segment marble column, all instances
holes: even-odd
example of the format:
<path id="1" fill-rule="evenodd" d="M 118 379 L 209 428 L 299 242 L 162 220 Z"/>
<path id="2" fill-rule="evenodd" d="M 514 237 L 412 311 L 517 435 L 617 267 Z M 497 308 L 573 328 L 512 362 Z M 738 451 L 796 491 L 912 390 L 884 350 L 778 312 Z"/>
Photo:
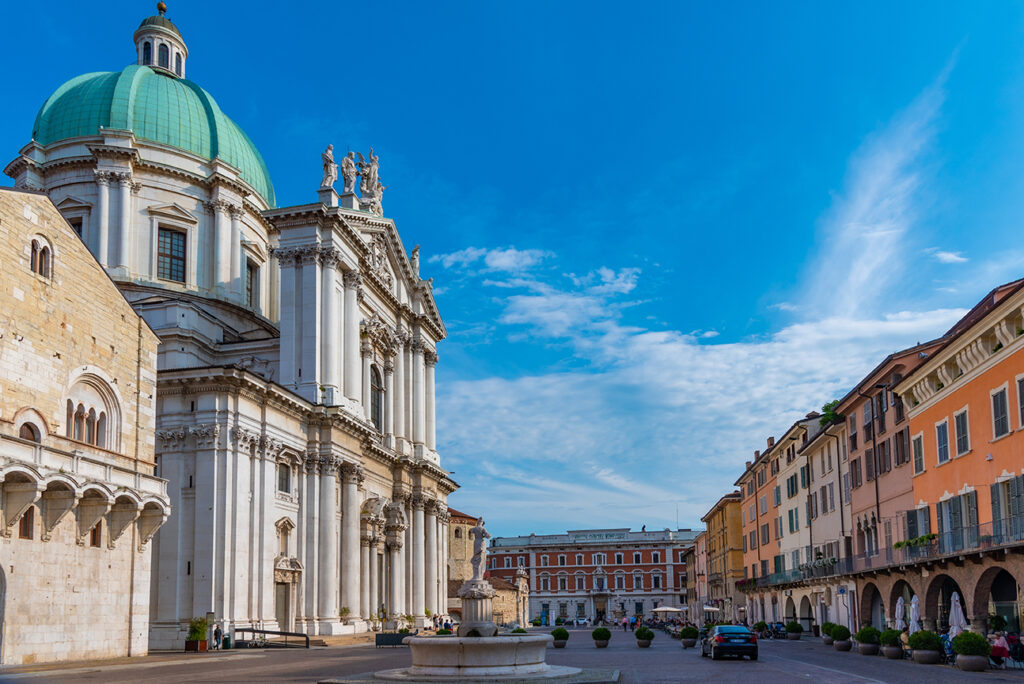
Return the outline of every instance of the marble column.
<path id="1" fill-rule="evenodd" d="M 334 623 L 338 621 L 339 609 L 337 602 L 337 580 L 334 570 L 337 566 L 336 495 L 336 475 L 337 461 L 331 456 L 321 456 L 319 462 L 320 481 L 319 494 L 319 527 L 318 538 L 319 554 L 318 601 L 319 607 L 318 614 L 323 622 Z M 320 633 L 331 633 L 327 630 Z"/>
<path id="2" fill-rule="evenodd" d="M 394 393 L 392 398 L 394 410 L 394 432 L 397 439 L 406 437 L 405 424 L 406 420 L 405 413 L 406 386 L 405 369 L 405 343 L 404 329 L 398 334 L 397 350 L 394 360 L 395 373 L 394 384 Z"/>
<path id="3" fill-rule="evenodd" d="M 367 421 L 371 421 L 372 416 L 371 403 L 371 363 L 373 355 L 373 349 L 372 344 L 368 338 L 361 341 L 360 352 L 362 363 L 362 384 L 361 393 L 364 417 Z"/>
<path id="4" fill-rule="evenodd" d="M 213 284 L 214 288 L 228 289 L 230 281 L 230 256 L 231 252 L 230 239 L 230 226 L 226 216 L 228 204 L 223 201 L 212 202 L 214 214 L 214 235 Z"/>
<path id="5" fill-rule="evenodd" d="M 358 273 L 346 271 L 344 275 L 345 294 L 344 299 L 344 354 L 345 362 L 344 385 L 345 397 L 355 401 L 360 401 L 361 386 L 360 369 L 360 323 L 358 317 L 358 305 L 357 298 L 358 290 L 361 284 L 361 278 Z"/>
<path id="6" fill-rule="evenodd" d="M 370 534 L 366 533 L 361 535 L 360 540 L 360 601 L 358 615 L 364 619 L 370 619 L 372 616 L 370 589 L 370 572 L 371 538 Z"/>
<path id="7" fill-rule="evenodd" d="M 424 401 L 424 347 L 421 341 L 417 340 L 412 344 L 413 358 L 412 366 L 413 380 L 413 442 L 421 445 L 424 441 L 425 426 Z"/>
<path id="8" fill-rule="evenodd" d="M 404 514 L 407 525 L 404 535 L 404 543 L 402 548 L 403 564 L 404 604 L 407 614 L 413 614 L 413 588 L 414 580 L 413 559 L 414 555 L 413 542 L 413 510 L 410 496 L 404 499 Z"/>
<path id="9" fill-rule="evenodd" d="M 450 516 L 446 508 L 439 517 L 440 525 L 439 530 L 440 544 L 441 548 L 439 560 L 439 606 L 440 610 L 443 614 L 447 614 L 448 610 L 448 568 L 449 546 L 449 524 Z"/>
<path id="10" fill-rule="evenodd" d="M 230 218 L 230 238 L 231 242 L 230 257 L 230 279 L 232 296 L 237 302 L 241 302 L 243 296 L 242 279 L 242 253 L 241 248 L 242 234 L 241 223 L 242 211 L 241 207 L 229 204 L 228 211 Z"/>
<path id="11" fill-rule="evenodd" d="M 369 577 L 369 611 L 368 615 L 370 619 L 377 619 L 379 614 L 380 608 L 379 568 L 378 547 L 379 547 L 377 535 L 375 531 L 370 538 L 368 571 Z"/>
<path id="12" fill-rule="evenodd" d="M 412 565 L 413 576 L 412 581 L 412 604 L 410 612 L 417 616 L 423 616 L 425 607 L 425 559 L 424 536 L 424 499 L 420 496 L 414 496 L 412 506 L 412 542 L 413 546 Z"/>
<path id="13" fill-rule="evenodd" d="M 404 526 L 389 527 L 387 546 L 389 555 L 390 593 L 388 609 L 389 615 L 399 617 L 405 613 L 404 598 L 404 562 L 402 556 L 402 540 L 405 530 Z"/>
<path id="14" fill-rule="evenodd" d="M 109 172 L 96 171 L 95 175 L 97 183 L 98 193 L 96 221 L 94 228 L 95 232 L 95 251 L 97 260 L 104 266 L 110 265 L 109 250 L 109 183 L 111 176 Z"/>
<path id="15" fill-rule="evenodd" d="M 317 555 L 319 529 L 318 458 L 313 454 L 307 454 L 304 465 L 305 481 L 301 500 L 310 503 L 304 506 L 303 544 L 304 552 L 302 558 L 305 565 L 303 580 L 306 589 L 304 597 L 307 628 L 313 629 L 314 618 L 321 617 L 318 612 L 318 581 L 319 559 Z"/>
<path id="16" fill-rule="evenodd" d="M 394 434 L 395 430 L 394 421 L 394 407 L 395 403 L 393 399 L 394 388 L 393 377 L 394 363 L 393 358 L 387 358 L 384 364 L 385 401 L 383 402 L 384 420 L 384 432 L 391 445 L 394 445 Z"/>
<path id="17" fill-rule="evenodd" d="M 437 546 L 438 542 L 437 533 L 436 502 L 429 502 L 425 508 L 424 533 L 425 555 L 425 609 L 431 613 L 438 613 L 437 598 L 438 593 L 437 580 Z"/>
<path id="18" fill-rule="evenodd" d="M 349 619 L 357 618 L 360 608 L 360 582 L 359 578 L 360 546 L 359 524 L 360 520 L 360 503 L 358 499 L 358 488 L 364 477 L 362 468 L 354 464 L 346 463 L 341 466 L 343 482 L 343 495 L 342 504 L 343 508 L 342 555 L 342 607 L 349 608 Z"/>
<path id="19" fill-rule="evenodd" d="M 322 311 L 323 324 L 321 330 L 322 384 L 325 388 L 323 401 L 328 404 L 337 404 L 340 395 L 337 364 L 338 356 L 337 314 L 338 310 L 336 279 L 337 254 L 332 250 L 324 250 L 322 268 Z"/>
<path id="20" fill-rule="evenodd" d="M 120 214 L 119 243 L 117 261 L 117 266 L 126 268 L 126 276 L 130 269 L 130 260 L 131 238 L 132 178 L 130 173 L 118 173 Z"/>
<path id="21" fill-rule="evenodd" d="M 425 400 L 425 440 L 427 448 L 431 450 L 436 450 L 435 397 L 435 367 L 439 357 L 435 352 L 427 350 L 424 355 L 425 367 L 425 386 L 424 390 Z"/>

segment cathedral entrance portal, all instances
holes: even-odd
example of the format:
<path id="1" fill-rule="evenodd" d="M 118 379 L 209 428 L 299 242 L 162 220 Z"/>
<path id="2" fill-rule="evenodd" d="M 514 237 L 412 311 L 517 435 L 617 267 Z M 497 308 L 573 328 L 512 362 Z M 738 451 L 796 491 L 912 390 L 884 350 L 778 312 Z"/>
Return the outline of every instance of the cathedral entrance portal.
<path id="1" fill-rule="evenodd" d="M 275 585 L 275 616 L 281 631 L 292 631 L 290 596 L 291 585 L 283 582 L 277 582 Z"/>

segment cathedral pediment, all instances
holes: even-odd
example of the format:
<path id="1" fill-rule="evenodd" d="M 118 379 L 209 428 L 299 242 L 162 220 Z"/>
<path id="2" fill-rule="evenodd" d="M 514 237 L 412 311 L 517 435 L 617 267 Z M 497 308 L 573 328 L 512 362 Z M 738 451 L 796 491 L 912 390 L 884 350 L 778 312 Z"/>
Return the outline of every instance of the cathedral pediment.
<path id="1" fill-rule="evenodd" d="M 154 205 L 147 207 L 147 212 L 152 216 L 161 216 L 163 217 L 191 223 L 198 223 L 198 219 L 196 216 L 175 203 L 170 204 Z"/>

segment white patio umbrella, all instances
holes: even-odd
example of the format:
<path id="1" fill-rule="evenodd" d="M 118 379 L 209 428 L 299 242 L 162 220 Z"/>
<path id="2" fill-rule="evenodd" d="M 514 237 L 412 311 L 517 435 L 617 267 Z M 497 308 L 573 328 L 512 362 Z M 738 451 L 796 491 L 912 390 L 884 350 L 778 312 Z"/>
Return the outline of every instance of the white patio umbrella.
<path id="1" fill-rule="evenodd" d="M 680 608 L 668 606 L 662 606 L 652 610 L 652 612 L 657 613 L 666 613 L 681 612 L 682 609 Z"/>
<path id="2" fill-rule="evenodd" d="M 909 634 L 912 634 L 920 630 L 920 612 L 918 596 L 915 594 L 912 598 L 909 614 Z"/>
<path id="3" fill-rule="evenodd" d="M 968 625 L 963 611 L 958 592 L 953 592 L 951 599 L 951 605 L 949 621 L 950 625 L 949 632 L 949 638 L 951 639 L 967 629 Z"/>
<path id="4" fill-rule="evenodd" d="M 894 615 L 894 628 L 901 631 L 907 626 L 904 620 L 905 606 L 904 598 L 902 596 L 898 598 Z"/>
<path id="5" fill-rule="evenodd" d="M 717 607 L 708 605 L 704 605 L 706 606 L 703 606 L 703 610 L 707 612 L 720 612 L 721 609 Z"/>

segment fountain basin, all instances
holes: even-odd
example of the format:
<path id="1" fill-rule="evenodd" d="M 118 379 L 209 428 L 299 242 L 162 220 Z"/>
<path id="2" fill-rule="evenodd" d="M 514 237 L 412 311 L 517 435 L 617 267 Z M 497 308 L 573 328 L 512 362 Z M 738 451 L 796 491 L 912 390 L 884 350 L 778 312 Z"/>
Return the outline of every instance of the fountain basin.
<path id="1" fill-rule="evenodd" d="M 548 665 L 545 660 L 547 646 L 554 640 L 549 634 L 484 637 L 423 637 L 409 636 L 403 642 L 411 647 L 412 667 L 374 673 L 376 679 L 398 681 L 427 680 L 449 681 L 461 679 L 509 678 L 542 679 L 572 676 L 579 673 L 580 669 Z"/>

